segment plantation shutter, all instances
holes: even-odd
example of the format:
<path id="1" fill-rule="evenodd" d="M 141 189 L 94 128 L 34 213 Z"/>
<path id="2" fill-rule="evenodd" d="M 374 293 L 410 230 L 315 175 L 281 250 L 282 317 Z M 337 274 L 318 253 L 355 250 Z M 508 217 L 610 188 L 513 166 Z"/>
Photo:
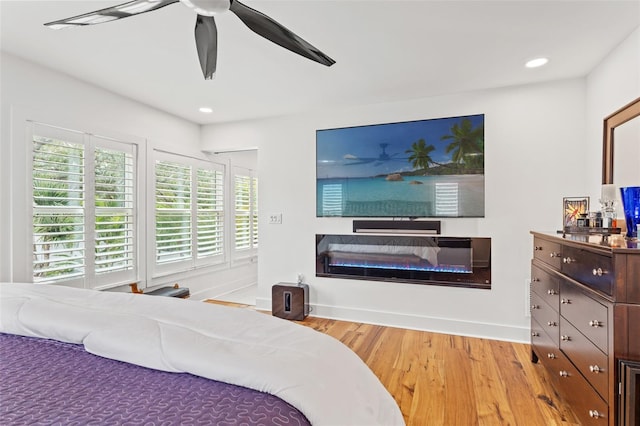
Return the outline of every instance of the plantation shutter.
<path id="1" fill-rule="evenodd" d="M 197 256 L 199 259 L 222 254 L 224 246 L 224 197 L 223 174 L 220 170 L 198 169 L 197 172 Z"/>
<path id="2" fill-rule="evenodd" d="M 161 264 L 192 259 L 191 238 L 191 167 L 167 161 L 156 161 L 155 167 L 156 197 L 156 263 Z"/>
<path id="3" fill-rule="evenodd" d="M 235 209 L 234 224 L 234 245 L 236 254 L 234 258 L 239 259 L 254 256 L 258 245 L 258 180 L 254 175 L 252 170 L 240 167 L 234 167 L 233 171 L 234 179 L 234 205 Z"/>
<path id="4" fill-rule="evenodd" d="M 254 176 L 252 179 L 252 203 L 251 201 L 252 209 L 252 244 L 254 248 L 258 248 L 258 179 Z"/>
<path id="5" fill-rule="evenodd" d="M 81 143 L 68 142 L 65 140 L 81 140 L 81 135 L 70 133 L 61 139 L 33 134 L 32 184 L 33 198 L 33 282 L 49 282 L 84 277 L 86 271 L 85 264 L 85 149 Z"/>
<path id="6" fill-rule="evenodd" d="M 236 250 L 243 250 L 250 249 L 252 241 L 251 236 L 251 177 L 243 175 L 234 175 L 235 211 L 235 246 Z"/>
<path id="7" fill-rule="evenodd" d="M 32 145 L 31 177 L 32 181 L 32 225 L 33 251 L 32 272 L 33 282 L 57 282 L 91 288 L 110 287 L 137 279 L 135 259 L 137 244 L 135 236 L 136 158 L 137 149 L 135 144 L 124 142 L 36 123 L 31 124 Z"/>
<path id="8" fill-rule="evenodd" d="M 155 151 L 155 162 L 155 257 L 152 275 L 158 276 L 190 270 L 199 267 L 217 264 L 224 261 L 225 249 L 224 178 L 225 174 L 223 165 L 176 154 Z"/>
<path id="9" fill-rule="evenodd" d="M 134 228 L 135 218 L 134 214 L 135 198 L 134 152 L 131 147 L 119 146 L 112 141 L 98 140 L 94 153 L 95 160 L 94 175 L 95 213 L 95 266 L 96 274 L 101 275 L 117 273 L 124 275 L 121 279 L 130 279 L 134 277 L 126 272 L 135 269 L 135 237 Z"/>

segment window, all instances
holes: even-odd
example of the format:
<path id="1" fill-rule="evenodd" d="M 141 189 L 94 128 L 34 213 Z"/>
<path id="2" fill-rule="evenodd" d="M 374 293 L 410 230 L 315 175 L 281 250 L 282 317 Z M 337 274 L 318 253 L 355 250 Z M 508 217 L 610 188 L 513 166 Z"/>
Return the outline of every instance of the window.
<path id="1" fill-rule="evenodd" d="M 236 167 L 234 170 L 234 203 L 235 207 L 234 234 L 235 253 L 243 252 L 248 256 L 253 255 L 258 246 L 258 181 L 251 170 Z"/>
<path id="2" fill-rule="evenodd" d="M 210 265 L 224 260 L 224 166 L 217 164 L 182 156 L 160 152 L 155 152 L 155 272 L 162 274 L 182 271 L 205 265 Z"/>
<path id="3" fill-rule="evenodd" d="M 33 245 L 32 276 L 34 282 L 63 282 L 86 287 L 98 287 L 118 284 L 136 279 L 137 271 L 135 264 L 137 246 L 135 237 L 136 199 L 136 189 L 135 169 L 137 147 L 133 144 L 56 128 L 41 124 L 32 124 L 32 233 Z"/>

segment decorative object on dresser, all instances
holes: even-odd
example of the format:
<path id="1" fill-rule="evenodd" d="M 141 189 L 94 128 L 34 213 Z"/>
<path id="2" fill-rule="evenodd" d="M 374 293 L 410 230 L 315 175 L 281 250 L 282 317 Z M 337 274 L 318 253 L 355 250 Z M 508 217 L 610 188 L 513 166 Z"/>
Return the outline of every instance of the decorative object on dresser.
<path id="1" fill-rule="evenodd" d="M 567 234 L 562 236 L 532 232 L 534 238 L 531 271 L 531 336 L 532 362 L 539 362 L 547 369 L 557 390 L 570 405 L 583 424 L 626 425 L 619 411 L 622 407 L 628 412 L 638 412 L 638 394 L 633 398 L 624 392 L 618 367 L 619 361 L 640 362 L 640 334 L 637 327 L 640 322 L 640 246 L 637 241 L 624 241 L 623 247 L 616 247 L 597 236 Z"/>
<path id="2" fill-rule="evenodd" d="M 563 223 L 565 227 L 570 226 L 578 226 L 578 220 L 580 216 L 589 212 L 589 197 L 585 196 L 586 197 L 567 197 L 563 198 Z"/>
<path id="3" fill-rule="evenodd" d="M 627 238 L 631 239 L 640 237 L 638 230 L 640 227 L 640 186 L 635 186 L 631 187 L 624 187 L 620 188 L 627 229 Z"/>

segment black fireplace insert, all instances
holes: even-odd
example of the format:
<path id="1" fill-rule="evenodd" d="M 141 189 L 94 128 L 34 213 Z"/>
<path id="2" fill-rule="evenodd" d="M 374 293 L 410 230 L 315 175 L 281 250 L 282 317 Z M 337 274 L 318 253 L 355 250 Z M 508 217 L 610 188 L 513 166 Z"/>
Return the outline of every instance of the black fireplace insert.
<path id="1" fill-rule="evenodd" d="M 487 289 L 491 287 L 491 238 L 465 237 L 383 235 L 338 235 L 316 234 L 316 276 L 327 277 L 413 283 L 422 284 L 455 286 Z"/>

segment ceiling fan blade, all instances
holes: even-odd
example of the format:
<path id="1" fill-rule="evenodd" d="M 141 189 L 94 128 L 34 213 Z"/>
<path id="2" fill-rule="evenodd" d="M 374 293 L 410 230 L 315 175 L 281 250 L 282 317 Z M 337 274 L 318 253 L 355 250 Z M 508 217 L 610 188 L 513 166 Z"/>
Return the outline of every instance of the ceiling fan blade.
<path id="1" fill-rule="evenodd" d="M 217 30 L 214 18 L 213 16 L 206 16 L 198 15 L 196 21 L 195 32 L 196 46 L 202 71 L 206 80 L 211 80 L 216 70 L 217 58 Z"/>
<path id="2" fill-rule="evenodd" d="M 242 22 L 253 31 L 259 35 L 293 52 L 312 60 L 327 66 L 333 65 L 335 61 L 307 42 L 266 15 L 243 4 L 236 0 L 231 0 L 230 10 L 237 15 Z"/>
<path id="3" fill-rule="evenodd" d="M 126 3 L 76 16 L 43 24 L 54 29 L 60 29 L 69 26 L 80 26 L 97 24 L 114 20 L 124 18 L 142 13 L 152 11 L 174 3 L 179 2 L 179 0 L 135 0 Z"/>

